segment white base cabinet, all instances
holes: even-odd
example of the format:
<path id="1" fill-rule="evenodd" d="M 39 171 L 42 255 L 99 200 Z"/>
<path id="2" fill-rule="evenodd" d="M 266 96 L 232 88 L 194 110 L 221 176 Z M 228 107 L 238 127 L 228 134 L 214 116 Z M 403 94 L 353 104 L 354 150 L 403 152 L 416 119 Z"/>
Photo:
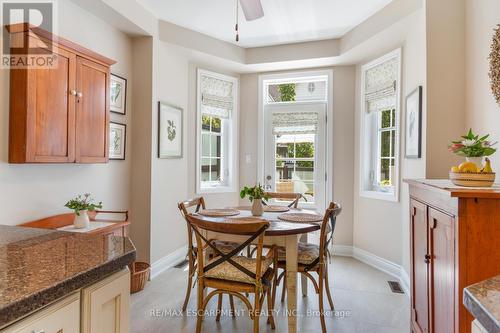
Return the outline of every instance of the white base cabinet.
<path id="1" fill-rule="evenodd" d="M 129 333 L 130 292 L 130 271 L 126 268 L 92 285 L 74 293 L 20 320 L 1 330 L 0 333 Z"/>

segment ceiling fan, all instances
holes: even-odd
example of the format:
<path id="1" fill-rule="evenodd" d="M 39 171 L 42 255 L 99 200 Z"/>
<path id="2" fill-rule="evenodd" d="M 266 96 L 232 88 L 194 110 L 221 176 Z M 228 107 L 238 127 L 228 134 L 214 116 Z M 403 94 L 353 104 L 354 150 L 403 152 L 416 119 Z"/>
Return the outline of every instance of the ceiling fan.
<path id="1" fill-rule="evenodd" d="M 238 25 L 239 19 L 239 7 L 240 3 L 247 21 L 252 21 L 260 18 L 264 16 L 263 6 L 262 8 L 261 0 L 236 0 L 237 4 L 236 9 L 236 24 L 235 28 L 236 32 L 236 42 L 240 41 L 239 40 L 239 29 Z"/>

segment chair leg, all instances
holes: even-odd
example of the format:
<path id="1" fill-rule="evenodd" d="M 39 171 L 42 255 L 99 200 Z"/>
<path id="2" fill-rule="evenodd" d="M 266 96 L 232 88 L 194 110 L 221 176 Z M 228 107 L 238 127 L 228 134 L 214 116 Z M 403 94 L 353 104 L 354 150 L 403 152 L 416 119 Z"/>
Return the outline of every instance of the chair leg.
<path id="1" fill-rule="evenodd" d="M 328 267 L 325 263 L 325 270 L 324 274 L 325 282 L 325 286 L 328 299 L 331 310 L 334 311 L 334 306 L 332 298 L 329 284 L 328 271 Z"/>
<path id="2" fill-rule="evenodd" d="M 319 276 L 319 303 L 320 319 L 322 331 L 322 333 L 326 333 L 326 325 L 324 315 L 323 294 L 324 296 L 324 284 L 323 273 L 320 267 Z"/>
<path id="3" fill-rule="evenodd" d="M 256 287 L 255 294 L 255 298 L 254 303 L 255 301 L 254 308 L 254 314 L 253 318 L 254 324 L 253 332 L 255 333 L 259 333 L 259 329 L 260 309 L 260 292 Z"/>
<path id="4" fill-rule="evenodd" d="M 287 285 L 286 287 L 287 282 L 286 275 L 286 271 L 283 273 L 285 273 L 283 281 L 282 293 L 281 298 L 281 303 L 283 303 L 285 299 L 286 291 L 286 289 Z"/>
<path id="5" fill-rule="evenodd" d="M 229 295 L 230 304 L 231 312 L 232 317 L 235 317 L 236 316 L 235 312 L 234 299 L 232 295 Z"/>
<path id="6" fill-rule="evenodd" d="M 272 294 L 271 289 L 270 287 L 267 291 L 267 296 L 268 314 L 268 322 L 273 330 L 275 329 L 275 323 L 273 315 L 274 307 L 273 297 Z"/>
<path id="7" fill-rule="evenodd" d="M 189 300 L 192 287 L 193 274 L 190 271 L 189 273 L 188 280 L 187 289 L 184 302 L 182 307 L 182 311 L 184 312 L 186 311 Z"/>
<path id="8" fill-rule="evenodd" d="M 216 318 L 216 322 L 219 322 L 220 320 L 221 315 L 222 307 L 223 294 L 219 294 L 218 297 L 217 313 Z"/>
<path id="9" fill-rule="evenodd" d="M 203 295 L 203 283 L 199 280 L 198 287 L 198 293 L 197 312 L 197 318 L 196 333 L 200 333 L 201 332 L 201 328 L 202 322 L 204 315 L 204 311 L 203 302 L 204 304 Z"/>

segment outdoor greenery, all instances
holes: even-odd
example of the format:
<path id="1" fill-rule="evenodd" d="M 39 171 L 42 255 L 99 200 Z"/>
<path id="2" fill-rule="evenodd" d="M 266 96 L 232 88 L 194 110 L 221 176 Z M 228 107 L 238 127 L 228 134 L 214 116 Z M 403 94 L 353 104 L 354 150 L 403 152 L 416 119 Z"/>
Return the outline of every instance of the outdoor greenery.
<path id="1" fill-rule="evenodd" d="M 264 190 L 260 183 L 250 188 L 246 186 L 241 190 L 240 195 L 241 199 L 243 199 L 247 196 L 248 196 L 250 201 L 252 201 L 255 199 L 262 199 L 266 200 L 266 201 L 270 199 L 270 197 Z"/>
<path id="2" fill-rule="evenodd" d="M 202 126 L 203 130 L 209 131 L 210 129 L 210 124 L 212 127 L 212 132 L 217 132 L 218 134 L 221 130 L 221 119 L 206 115 L 202 115 Z"/>
<path id="3" fill-rule="evenodd" d="M 102 202 L 97 203 L 96 204 L 92 198 L 90 193 L 86 193 L 82 195 L 79 195 L 75 198 L 69 201 L 65 204 L 65 207 L 74 210 L 75 214 L 79 216 L 80 215 L 80 211 L 86 210 L 90 211 L 94 211 L 97 209 L 101 209 L 102 207 Z"/>
<path id="4" fill-rule="evenodd" d="M 287 84 L 282 84 L 278 85 L 278 90 L 281 96 L 281 101 L 284 102 L 291 102 L 295 101 L 296 95 L 296 84 L 294 83 L 291 83 Z"/>

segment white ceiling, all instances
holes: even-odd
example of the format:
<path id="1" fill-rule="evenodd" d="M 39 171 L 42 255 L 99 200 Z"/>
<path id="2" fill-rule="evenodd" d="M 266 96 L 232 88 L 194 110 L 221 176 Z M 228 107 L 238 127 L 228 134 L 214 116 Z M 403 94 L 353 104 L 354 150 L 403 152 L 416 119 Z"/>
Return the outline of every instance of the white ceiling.
<path id="1" fill-rule="evenodd" d="M 236 11 L 236 0 L 138 0 L 158 18 L 192 30 L 197 31 L 224 41 L 228 41 L 243 47 L 255 47 L 324 39 L 340 37 L 391 2 L 393 0 L 261 0 L 265 14 L 263 18 L 250 22 L 246 22 L 240 7 L 240 42 L 236 44 L 234 30 Z"/>

